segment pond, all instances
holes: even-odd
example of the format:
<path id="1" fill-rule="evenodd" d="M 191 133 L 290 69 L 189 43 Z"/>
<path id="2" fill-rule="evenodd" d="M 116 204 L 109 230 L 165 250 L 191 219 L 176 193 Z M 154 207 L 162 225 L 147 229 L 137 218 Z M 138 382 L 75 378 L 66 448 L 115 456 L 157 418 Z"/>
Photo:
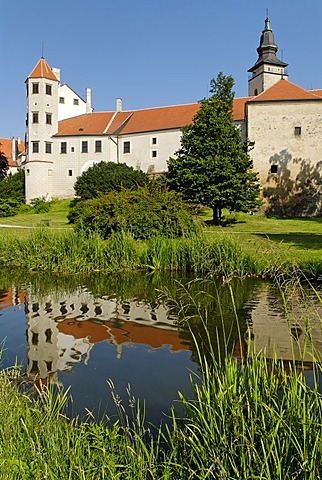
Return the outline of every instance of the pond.
<path id="1" fill-rule="evenodd" d="M 244 355 L 247 348 L 262 350 L 269 357 L 276 355 L 286 361 L 295 357 L 303 359 L 309 372 L 313 350 L 317 356 L 322 351 L 321 305 L 314 300 L 309 313 L 294 294 L 286 304 L 278 288 L 267 282 L 249 279 L 224 282 L 220 279 L 197 279 L 167 274 L 144 274 L 140 272 L 106 276 L 94 274 L 87 277 L 75 276 L 48 276 L 23 272 L 2 271 L 0 282 L 0 340 L 4 341 L 1 369 L 19 363 L 24 380 L 38 384 L 51 382 L 69 389 L 73 400 L 69 403 L 68 415 L 85 417 L 89 410 L 97 419 L 105 415 L 115 420 L 116 411 L 108 381 L 112 381 L 126 411 L 129 412 L 129 384 L 133 396 L 145 404 L 147 420 L 155 424 L 165 421 L 173 403 L 180 414 L 178 391 L 191 396 L 190 375 L 198 376 L 198 356 L 193 339 L 193 335 L 203 344 L 207 344 L 206 325 L 213 348 L 219 359 L 229 353 L 238 358 Z M 310 319 L 310 336 L 306 330 L 308 315 Z M 183 319 L 188 317 L 189 329 Z"/>

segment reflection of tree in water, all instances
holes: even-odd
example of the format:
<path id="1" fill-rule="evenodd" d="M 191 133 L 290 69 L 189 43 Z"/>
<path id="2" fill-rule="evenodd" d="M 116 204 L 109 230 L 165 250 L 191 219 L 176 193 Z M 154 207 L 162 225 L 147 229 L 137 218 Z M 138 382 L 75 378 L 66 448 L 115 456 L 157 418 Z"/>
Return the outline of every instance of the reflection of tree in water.
<path id="1" fill-rule="evenodd" d="M 261 288 L 263 282 L 249 279 L 243 280 L 233 279 L 229 284 L 225 284 L 220 280 L 197 280 L 181 286 L 177 291 L 177 295 L 171 302 L 171 313 L 178 318 L 180 323 L 184 326 L 181 335 L 187 342 L 191 343 L 192 359 L 198 363 L 198 352 L 193 340 L 192 334 L 194 335 L 197 343 L 203 354 L 208 356 L 210 352 L 208 336 L 215 356 L 219 359 L 232 354 L 239 356 L 241 345 L 251 318 L 252 307 L 251 302 L 254 298 L 257 290 Z"/>
<path id="2" fill-rule="evenodd" d="M 283 150 L 278 154 L 273 155 L 270 159 L 270 165 L 277 165 L 277 173 L 272 173 L 267 176 L 267 184 L 263 190 L 263 195 L 267 202 L 268 206 L 266 210 L 266 215 L 289 216 L 322 216 L 322 160 L 313 165 L 309 159 L 300 158 L 294 158 L 287 150 Z M 298 173 L 294 177 L 294 172 Z"/>

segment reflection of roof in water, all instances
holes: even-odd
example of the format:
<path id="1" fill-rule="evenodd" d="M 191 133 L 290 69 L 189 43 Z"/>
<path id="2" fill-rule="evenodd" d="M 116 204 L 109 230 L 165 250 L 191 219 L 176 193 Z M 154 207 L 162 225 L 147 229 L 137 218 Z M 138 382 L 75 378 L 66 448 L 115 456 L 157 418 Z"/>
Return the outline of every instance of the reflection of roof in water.
<path id="1" fill-rule="evenodd" d="M 20 291 L 16 292 L 14 289 L 10 288 L 8 290 L 2 293 L 0 293 L 0 310 L 7 308 L 9 308 L 20 303 L 24 303 L 25 299 L 25 295 L 21 292 Z"/>
<path id="2" fill-rule="evenodd" d="M 122 322 L 116 327 L 112 321 L 106 321 L 101 324 L 89 320 L 83 321 L 78 321 L 75 319 L 69 319 L 57 324 L 58 330 L 62 333 L 74 336 L 74 338 L 83 338 L 87 337 L 91 343 L 97 343 L 105 340 L 111 343 L 118 345 L 125 343 L 132 343 L 143 344 L 155 348 L 159 348 L 165 345 L 171 345 L 171 351 L 189 350 L 189 345 L 186 344 L 184 340 L 180 338 L 178 330 L 161 329 L 150 326 L 146 326 L 132 321 Z"/>

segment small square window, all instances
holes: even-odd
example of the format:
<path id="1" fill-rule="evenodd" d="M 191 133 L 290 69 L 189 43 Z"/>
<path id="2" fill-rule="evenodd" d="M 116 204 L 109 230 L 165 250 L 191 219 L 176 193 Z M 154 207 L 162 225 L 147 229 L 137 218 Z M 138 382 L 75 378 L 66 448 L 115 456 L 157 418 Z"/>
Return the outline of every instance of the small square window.
<path id="1" fill-rule="evenodd" d="M 59 97 L 59 102 L 60 104 L 64 104 L 65 102 L 65 98 L 63 97 Z"/>
<path id="2" fill-rule="evenodd" d="M 71 177 L 73 176 L 73 171 L 74 170 L 70 169 L 68 171 L 68 176 Z"/>
<path id="3" fill-rule="evenodd" d="M 276 174 L 278 171 L 278 166 L 276 165 L 271 165 L 270 171 L 272 174 Z"/>
<path id="4" fill-rule="evenodd" d="M 71 149 L 72 154 L 75 150 L 75 147 L 72 146 Z"/>
<path id="5" fill-rule="evenodd" d="M 30 169 L 28 169 L 26 171 L 28 177 L 30 174 Z"/>
<path id="6" fill-rule="evenodd" d="M 82 141 L 82 150 L 81 148 L 82 153 L 88 153 L 88 142 L 86 141 Z"/>
<path id="7" fill-rule="evenodd" d="M 46 113 L 46 124 L 47 124 L 51 125 L 52 123 L 52 114 Z"/>
<path id="8" fill-rule="evenodd" d="M 52 169 L 48 169 L 48 176 L 52 176 L 53 174 L 53 173 Z"/>
<path id="9" fill-rule="evenodd" d="M 294 134 L 297 136 L 301 135 L 301 128 L 300 126 L 296 126 L 295 128 L 294 126 Z"/>
<path id="10" fill-rule="evenodd" d="M 152 150 L 152 158 L 156 158 L 157 156 L 157 150 Z"/>
<path id="11" fill-rule="evenodd" d="M 157 143 L 157 137 L 152 137 L 151 142 L 152 145 L 156 145 Z"/>
<path id="12" fill-rule="evenodd" d="M 62 154 L 66 154 L 67 152 L 67 142 L 61 142 L 60 147 L 60 153 Z"/>
<path id="13" fill-rule="evenodd" d="M 130 141 L 127 141 L 123 142 L 123 151 L 124 155 L 126 153 L 131 153 L 131 148 Z"/>
<path id="14" fill-rule="evenodd" d="M 34 94 L 38 94 L 39 92 L 39 83 L 32 83 L 32 93 Z"/>
<path id="15" fill-rule="evenodd" d="M 79 100 L 78 99 L 74 99 L 73 102 L 74 105 L 79 105 Z"/>
<path id="16" fill-rule="evenodd" d="M 35 153 L 39 153 L 39 142 L 32 142 L 32 152 Z"/>
<path id="17" fill-rule="evenodd" d="M 47 142 L 45 144 L 45 153 L 50 154 L 52 153 L 52 144 Z"/>
<path id="18" fill-rule="evenodd" d="M 46 86 L 45 91 L 47 95 L 52 95 L 52 86 L 48 84 L 46 84 Z"/>
<path id="19" fill-rule="evenodd" d="M 39 122 L 39 116 L 38 112 L 33 112 L 32 115 L 32 123 L 34 124 L 38 124 Z"/>
<path id="20" fill-rule="evenodd" d="M 102 144 L 101 140 L 96 140 L 95 143 L 95 152 L 102 152 Z"/>

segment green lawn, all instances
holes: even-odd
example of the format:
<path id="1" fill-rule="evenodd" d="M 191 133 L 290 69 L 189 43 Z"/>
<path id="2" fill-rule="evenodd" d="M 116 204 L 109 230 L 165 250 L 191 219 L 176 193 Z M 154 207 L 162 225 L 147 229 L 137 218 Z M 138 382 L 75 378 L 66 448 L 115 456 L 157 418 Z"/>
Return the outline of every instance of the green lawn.
<path id="1" fill-rule="evenodd" d="M 217 227 L 211 224 L 211 209 L 205 209 L 201 217 L 206 226 L 207 235 L 225 234 L 234 236 L 247 250 L 281 256 L 282 258 L 301 261 L 322 259 L 322 218 L 300 218 L 288 219 L 268 218 L 263 215 L 257 214 L 253 215 L 240 213 L 230 214 L 225 212 L 224 226 Z M 49 212 L 40 214 L 28 213 L 6 218 L 0 218 L 0 224 L 20 226 L 30 228 L 8 228 L 0 227 L 0 233 L 23 237 L 28 236 L 32 229 L 42 226 L 60 230 L 73 228 L 67 222 L 67 216 L 69 208 L 70 200 L 55 201 Z"/>

